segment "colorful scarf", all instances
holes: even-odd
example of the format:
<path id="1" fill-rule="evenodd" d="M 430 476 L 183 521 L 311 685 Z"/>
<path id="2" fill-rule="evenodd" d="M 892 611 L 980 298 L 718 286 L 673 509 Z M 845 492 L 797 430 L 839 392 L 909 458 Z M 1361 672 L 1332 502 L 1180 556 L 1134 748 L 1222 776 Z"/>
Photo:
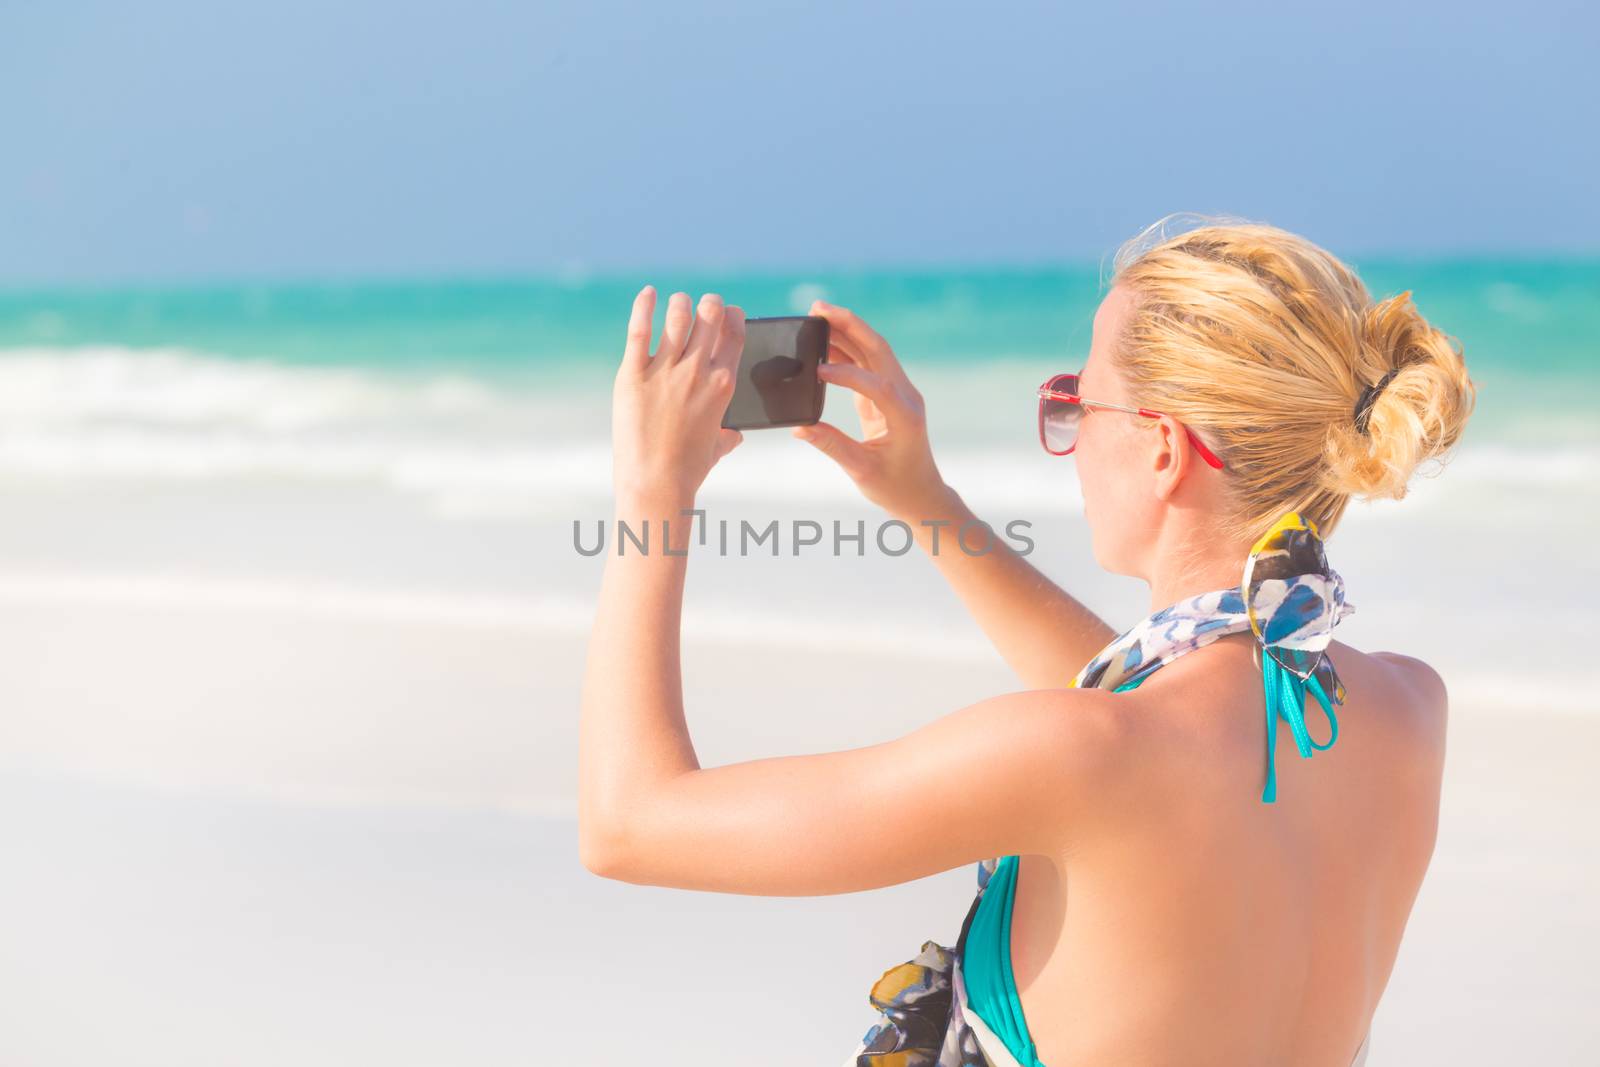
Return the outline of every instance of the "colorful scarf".
<path id="1" fill-rule="evenodd" d="M 1315 523 L 1291 511 L 1280 517 L 1248 554 L 1240 587 L 1197 594 L 1153 614 L 1114 639 L 1071 680 L 1069 687 L 1118 690 L 1134 687 L 1166 662 L 1228 634 L 1251 631 L 1260 649 L 1266 710 L 1267 766 L 1262 802 L 1274 803 L 1277 791 L 1274 754 L 1278 719 L 1286 721 L 1303 759 L 1334 745 L 1339 731 L 1332 705 L 1344 703 L 1346 691 L 1325 651 L 1337 622 L 1356 609 L 1344 601 L 1343 580 L 1328 565 Z M 869 992 L 869 1003 L 882 1014 L 846 1061 L 845 1067 L 1010 1067 L 1016 1060 L 967 1005 L 960 961 L 968 930 L 999 857 L 977 864 L 978 889 L 953 950 L 929 939 L 915 957 L 886 971 Z M 1306 691 L 1313 693 L 1331 725 L 1329 740 L 1321 745 L 1311 738 L 1304 716 Z"/>
<path id="2" fill-rule="evenodd" d="M 1343 579 L 1329 567 L 1315 523 L 1291 511 L 1279 518 L 1248 554 L 1240 587 L 1197 594 L 1155 613 L 1112 641 L 1069 683 L 1069 687 L 1115 689 L 1142 681 L 1166 662 L 1228 634 L 1251 631 L 1265 654 L 1261 661 L 1266 708 L 1267 768 L 1262 802 L 1276 802 L 1275 750 L 1277 720 L 1288 723 L 1302 758 L 1331 747 L 1337 739 L 1338 726 L 1332 705 L 1344 703 L 1346 691 L 1325 651 L 1337 623 L 1356 608 L 1345 602 Z M 1310 689 L 1330 723 L 1330 738 L 1324 745 L 1312 741 L 1304 718 L 1305 692 Z"/>

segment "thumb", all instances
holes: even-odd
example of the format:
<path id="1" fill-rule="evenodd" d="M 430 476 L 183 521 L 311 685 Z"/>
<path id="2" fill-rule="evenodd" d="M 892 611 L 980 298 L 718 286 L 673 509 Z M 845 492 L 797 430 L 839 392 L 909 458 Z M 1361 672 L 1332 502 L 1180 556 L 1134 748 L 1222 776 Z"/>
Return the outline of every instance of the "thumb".
<path id="1" fill-rule="evenodd" d="M 712 461 L 713 465 L 722 459 L 742 442 L 743 436 L 740 431 L 727 428 L 720 428 L 714 450 Z"/>
<path id="2" fill-rule="evenodd" d="M 829 423 L 819 422 L 812 425 L 795 427 L 791 434 L 797 438 L 807 441 L 834 460 L 853 478 L 863 469 L 864 461 L 861 445 Z"/>

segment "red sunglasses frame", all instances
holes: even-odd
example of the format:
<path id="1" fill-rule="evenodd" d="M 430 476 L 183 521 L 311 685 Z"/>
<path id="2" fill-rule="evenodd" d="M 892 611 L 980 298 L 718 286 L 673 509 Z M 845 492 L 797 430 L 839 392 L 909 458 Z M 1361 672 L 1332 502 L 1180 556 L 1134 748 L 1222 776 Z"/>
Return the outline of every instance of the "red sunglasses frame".
<path id="1" fill-rule="evenodd" d="M 1056 451 L 1050 448 L 1045 432 L 1046 401 L 1052 400 L 1077 404 L 1085 408 L 1103 408 L 1130 413 L 1149 418 L 1161 418 L 1165 414 L 1143 408 L 1133 408 L 1106 402 L 1087 400 L 1075 392 L 1080 373 L 1064 373 L 1055 375 L 1038 389 L 1039 404 L 1038 419 L 1041 444 L 1049 454 L 1060 456 L 1069 455 L 1076 449 L 1077 439 L 1064 451 Z M 1184 426 L 1186 435 L 1206 463 L 1215 469 L 1223 469 L 1224 464 L 1200 439 L 1191 428 Z M 1070 379 L 1073 386 L 1071 390 L 1058 388 Z"/>

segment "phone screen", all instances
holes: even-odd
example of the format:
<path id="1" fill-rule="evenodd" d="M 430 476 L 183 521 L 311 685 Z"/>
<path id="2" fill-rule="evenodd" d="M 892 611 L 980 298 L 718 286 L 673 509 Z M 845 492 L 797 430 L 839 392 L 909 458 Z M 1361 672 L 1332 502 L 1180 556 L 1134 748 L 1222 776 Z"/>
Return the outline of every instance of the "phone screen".
<path id="1" fill-rule="evenodd" d="M 817 376 L 817 367 L 828 358 L 829 320 L 820 316 L 782 316 L 746 320 L 744 346 L 735 390 L 720 425 L 740 430 L 814 424 L 821 419 L 826 384 Z"/>

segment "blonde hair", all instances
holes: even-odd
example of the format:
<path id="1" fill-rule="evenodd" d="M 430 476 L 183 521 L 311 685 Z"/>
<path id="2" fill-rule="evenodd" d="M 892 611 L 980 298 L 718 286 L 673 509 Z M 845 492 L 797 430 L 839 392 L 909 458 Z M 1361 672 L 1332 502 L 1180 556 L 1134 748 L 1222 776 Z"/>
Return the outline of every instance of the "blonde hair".
<path id="1" fill-rule="evenodd" d="M 1221 458 L 1234 506 L 1226 521 L 1226 537 L 1251 542 L 1285 511 L 1296 510 L 1315 521 L 1323 538 L 1331 535 L 1352 496 L 1402 498 L 1418 465 L 1442 457 L 1458 440 L 1475 405 L 1476 385 L 1468 376 L 1459 342 L 1431 326 L 1415 308 L 1409 292 L 1375 302 L 1354 272 L 1316 244 L 1276 227 L 1230 218 L 1168 215 L 1122 246 L 1115 256 L 1112 281 L 1129 289 L 1134 300 L 1123 335 L 1113 343 L 1114 360 L 1138 404 L 1168 413 L 1195 430 Z M 1363 433 L 1354 411 L 1365 390 L 1394 373 L 1371 400 Z M 1166 232 L 1174 219 L 1199 219 L 1203 225 L 1174 236 Z"/>

